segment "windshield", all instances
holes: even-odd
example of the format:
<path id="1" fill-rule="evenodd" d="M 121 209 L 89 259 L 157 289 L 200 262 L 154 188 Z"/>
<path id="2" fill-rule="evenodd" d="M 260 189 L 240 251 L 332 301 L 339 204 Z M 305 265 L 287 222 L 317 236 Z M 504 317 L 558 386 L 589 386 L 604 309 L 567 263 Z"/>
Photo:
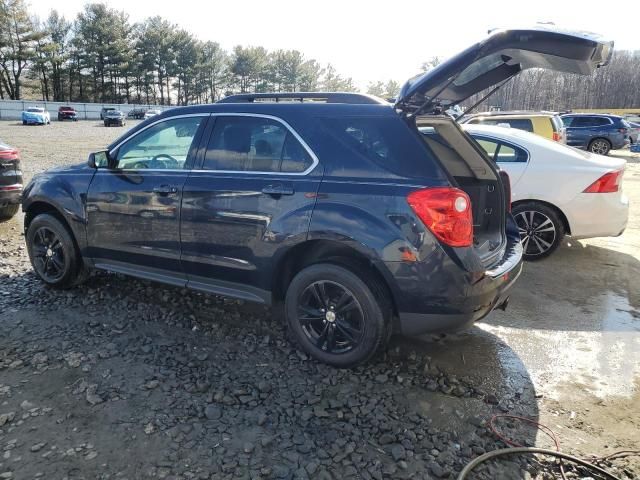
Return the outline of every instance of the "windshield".
<path id="1" fill-rule="evenodd" d="M 30 108 L 26 110 L 28 111 L 26 112 L 38 113 L 42 113 L 45 111 L 41 108 Z"/>

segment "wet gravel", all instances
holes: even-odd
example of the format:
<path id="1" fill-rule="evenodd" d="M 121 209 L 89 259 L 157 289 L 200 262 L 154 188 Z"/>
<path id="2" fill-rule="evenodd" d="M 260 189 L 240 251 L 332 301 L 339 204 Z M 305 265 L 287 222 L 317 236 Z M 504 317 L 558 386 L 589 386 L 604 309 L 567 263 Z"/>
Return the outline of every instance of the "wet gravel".
<path id="1" fill-rule="evenodd" d="M 537 418 L 539 396 L 529 378 L 511 378 L 507 371 L 499 383 L 489 380 L 489 374 L 462 356 L 441 356 L 431 353 L 455 349 L 455 342 L 467 341 L 464 336 L 422 338 L 419 345 L 407 339 L 394 339 L 389 350 L 366 366 L 351 370 L 334 369 L 311 360 L 291 344 L 282 325 L 267 308 L 106 273 L 94 274 L 84 285 L 65 292 L 45 288 L 33 275 L 25 250 L 20 217 L 0 226 L 0 479 L 46 478 L 307 479 L 453 478 L 473 457 L 504 446 L 486 425 L 491 415 L 505 413 Z M 472 478 L 555 478 L 555 467 L 516 457 L 480 467 Z M 77 122 L 87 133 L 83 144 L 74 136 L 68 150 L 75 153 L 108 143 L 105 130 L 90 136 L 91 122 Z M 31 153 L 28 148 L 27 176 L 65 160 L 48 157 L 46 151 Z M 532 430 L 505 423 L 504 432 L 524 444 L 547 446 Z M 612 470 L 622 478 L 633 478 L 620 462 Z M 68 126 L 55 124 L 45 134 L 55 137 L 53 129 Z"/>

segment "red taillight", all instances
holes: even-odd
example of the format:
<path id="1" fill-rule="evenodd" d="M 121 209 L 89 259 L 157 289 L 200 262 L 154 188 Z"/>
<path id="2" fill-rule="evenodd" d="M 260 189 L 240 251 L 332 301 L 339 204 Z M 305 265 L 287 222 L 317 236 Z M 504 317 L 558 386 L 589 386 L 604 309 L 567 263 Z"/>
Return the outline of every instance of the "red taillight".
<path id="1" fill-rule="evenodd" d="M 19 159 L 19 151 L 16 149 L 7 149 L 5 150 L 0 150 L 0 160 L 15 160 Z"/>
<path id="2" fill-rule="evenodd" d="M 597 180 L 586 189 L 585 188 L 584 193 L 611 193 L 618 192 L 619 190 L 624 170 L 617 170 L 619 171 L 610 172 L 604 175 Z"/>
<path id="3" fill-rule="evenodd" d="M 469 196 L 462 190 L 450 187 L 440 187 L 419 190 L 410 193 L 407 198 L 408 203 L 420 219 L 438 239 L 449 246 L 458 247 L 467 247 L 473 244 L 473 226 L 471 204 Z"/>
<path id="4" fill-rule="evenodd" d="M 627 128 L 619 128 L 618 131 L 623 134 L 627 134 L 628 131 Z"/>
<path id="5" fill-rule="evenodd" d="M 556 132 L 553 132 L 553 137 L 552 137 L 554 141 L 561 141 L 562 138 L 560 133 Z"/>

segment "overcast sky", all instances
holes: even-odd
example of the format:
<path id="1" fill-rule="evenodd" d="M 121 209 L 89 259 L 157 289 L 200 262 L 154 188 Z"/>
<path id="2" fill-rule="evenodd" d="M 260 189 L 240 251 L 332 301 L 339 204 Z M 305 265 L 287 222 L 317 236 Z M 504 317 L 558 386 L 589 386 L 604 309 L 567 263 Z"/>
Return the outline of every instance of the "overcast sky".
<path id="1" fill-rule="evenodd" d="M 308 58 L 314 58 L 322 63 L 332 63 L 341 74 L 352 77 L 358 86 L 364 87 L 369 81 L 395 79 L 401 83 L 417 73 L 422 62 L 433 56 L 447 57 L 463 49 L 483 37 L 489 28 L 528 25 L 539 21 L 552 22 L 559 26 L 595 32 L 614 40 L 618 49 L 640 49 L 640 36 L 638 32 L 639 9 L 631 9 L 632 2 L 615 3 L 609 8 L 601 2 L 594 3 L 594 9 L 588 6 L 590 2 L 570 0 L 537 0 L 532 2 L 485 0 L 479 2 L 418 0 L 386 1 L 326 0 L 312 3 L 314 7 L 303 1 L 283 0 L 202 1 L 188 0 L 107 0 L 108 6 L 128 12 L 132 23 L 150 16 L 159 15 L 190 31 L 200 39 L 217 41 L 228 50 L 236 44 L 262 46 L 268 49 L 298 49 Z M 30 0 L 31 11 L 44 19 L 53 6 L 68 19 L 74 19 L 87 0 L 64 0 L 58 3 L 47 0 Z"/>

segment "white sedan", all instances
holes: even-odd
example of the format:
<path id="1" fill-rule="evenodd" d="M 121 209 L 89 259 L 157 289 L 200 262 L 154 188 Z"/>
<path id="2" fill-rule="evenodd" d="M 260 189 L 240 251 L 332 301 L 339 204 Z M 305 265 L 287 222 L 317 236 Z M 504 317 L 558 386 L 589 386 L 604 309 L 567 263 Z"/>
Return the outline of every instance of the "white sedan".
<path id="1" fill-rule="evenodd" d="M 461 127 L 476 140 L 488 154 L 510 176 L 512 193 L 512 212 L 519 227 L 526 259 L 531 260 L 541 259 L 551 254 L 560 244 L 565 234 L 577 239 L 595 237 L 620 236 L 627 226 L 629 203 L 621 188 L 623 174 L 626 162 L 622 159 L 598 155 L 576 149 L 521 130 L 503 127 L 465 124 Z"/>
<path id="2" fill-rule="evenodd" d="M 145 120 L 149 118 L 151 118 L 160 114 L 161 112 L 161 111 L 156 109 L 152 109 L 145 112 L 144 117 Z"/>

